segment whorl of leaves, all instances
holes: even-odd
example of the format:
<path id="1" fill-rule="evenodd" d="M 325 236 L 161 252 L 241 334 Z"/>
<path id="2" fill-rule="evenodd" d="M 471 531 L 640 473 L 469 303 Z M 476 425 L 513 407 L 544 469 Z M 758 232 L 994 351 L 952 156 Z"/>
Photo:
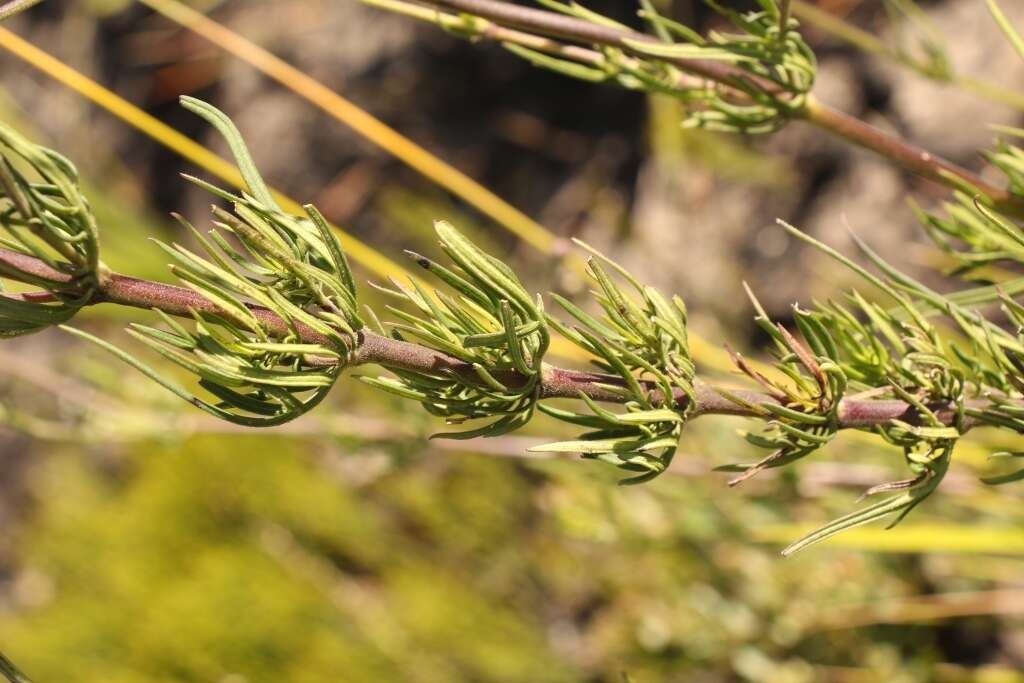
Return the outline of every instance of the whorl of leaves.
<path id="1" fill-rule="evenodd" d="M 508 43 L 504 47 L 535 65 L 578 79 L 594 82 L 611 82 L 628 89 L 662 93 L 678 97 L 690 106 L 684 126 L 731 132 L 766 133 L 779 129 L 803 106 L 813 85 L 817 69 L 815 55 L 797 31 L 798 21 L 783 15 L 776 0 L 759 0 L 760 11 L 737 12 L 714 0 L 704 1 L 731 23 L 737 32 L 711 31 L 706 37 L 689 27 L 660 15 L 649 0 L 641 0 L 641 15 L 660 41 L 624 39 L 621 47 L 594 45 L 603 57 L 599 63 L 582 63 L 519 45 Z M 689 76 L 671 62 L 672 58 L 729 63 L 745 73 L 722 85 Z M 545 8 L 597 25 L 630 31 L 629 27 L 586 8 L 576 2 L 564 3 L 551 0 L 537 0 Z M 471 38 L 481 29 L 468 17 L 458 32 Z"/>
<path id="2" fill-rule="evenodd" d="M 799 341 L 781 327 L 771 325 L 759 308 L 759 321 L 781 352 L 776 368 L 786 379 L 770 380 L 737 357 L 738 367 L 759 382 L 776 402 L 744 407 L 764 410 L 771 439 L 757 434 L 747 440 L 773 450 L 770 455 L 756 465 L 731 467 L 746 472 L 740 480 L 763 469 L 782 465 L 804 456 L 832 438 L 840 396 L 898 400 L 914 408 L 914 423 L 896 420 L 872 428 L 884 440 L 902 449 L 911 477 L 871 487 L 863 496 L 894 493 L 888 498 L 833 521 L 790 546 L 784 553 L 794 552 L 844 530 L 892 515 L 894 525 L 936 489 L 949 467 L 955 445 L 971 421 L 1024 432 L 1024 411 L 1019 407 L 1024 385 L 1020 378 L 1024 365 L 1022 328 L 1024 309 L 994 284 L 945 296 L 905 275 L 856 238 L 859 248 L 878 271 L 877 275 L 800 231 L 783 224 L 791 234 L 824 252 L 863 279 L 890 303 L 889 307 L 852 290 L 840 301 L 821 302 L 808 311 L 796 308 L 793 317 L 804 341 Z M 1018 251 L 1005 248 L 997 259 L 992 245 L 1024 243 L 1024 232 L 1008 218 L 962 198 L 944 217 L 926 216 L 928 228 L 944 247 L 970 267 L 999 260 L 1019 261 Z M 1002 328 L 970 307 L 1001 299 L 1006 316 L 1019 326 L 1016 334 Z M 992 485 L 1024 478 L 1023 471 L 987 480 Z"/>
<path id="3" fill-rule="evenodd" d="M 310 410 L 326 396 L 356 345 L 362 322 L 358 316 L 354 281 L 342 248 L 321 214 L 310 204 L 304 217 L 288 215 L 277 204 L 258 172 L 236 128 L 224 114 L 204 102 L 182 97 L 182 104 L 214 125 L 229 143 L 250 192 L 236 196 L 195 178 L 188 179 L 231 204 L 233 214 L 214 206 L 215 228 L 204 236 L 183 218 L 177 217 L 201 247 L 202 255 L 179 244 L 158 244 L 174 259 L 170 270 L 188 287 L 213 304 L 215 311 L 192 309 L 192 329 L 157 310 L 167 329 L 134 323 L 128 332 L 198 378 L 200 385 L 216 398 L 212 402 L 193 395 L 157 374 L 131 355 L 78 330 L 69 331 L 96 341 L 197 406 L 222 419 L 249 426 L 271 426 L 287 422 Z M 324 341 L 309 344 L 310 331 Z M 257 315 L 260 308 L 273 316 Z"/>
<path id="4" fill-rule="evenodd" d="M 592 293 L 604 313 L 601 319 L 595 318 L 563 297 L 553 294 L 553 298 L 577 321 L 573 328 L 551 319 L 551 323 L 565 337 L 593 356 L 597 368 L 620 379 L 621 384 L 606 384 L 602 387 L 622 395 L 625 412 L 617 413 L 600 406 L 585 396 L 580 397 L 589 408 L 589 413 L 579 413 L 544 405 L 539 409 L 553 417 L 590 429 L 577 440 L 549 444 L 532 449 L 544 452 L 580 452 L 584 457 L 600 459 L 636 475 L 620 483 L 632 484 L 644 482 L 664 472 L 670 464 L 677 449 L 681 432 L 695 401 L 693 385 L 695 370 L 688 347 L 686 306 L 678 296 L 669 300 L 652 287 L 643 285 L 620 265 L 579 241 L 594 257 L 588 261 L 588 272 L 599 288 Z M 602 264 L 611 268 L 639 295 L 639 300 L 627 294 L 612 278 Z"/>
<path id="5" fill-rule="evenodd" d="M 37 274 L 26 273 L 11 264 L 0 264 L 0 337 L 10 337 L 33 333 L 49 326 L 66 322 L 92 297 L 100 272 L 98 230 L 88 203 L 80 190 L 77 170 L 69 160 L 50 149 L 30 142 L 7 126 L 0 123 L 0 234 L 0 246 L 41 260 L 52 269 L 70 277 L 70 281 L 58 280 Z M 44 289 L 41 296 L 28 296 L 7 292 L 4 276 Z"/>
<path id="6" fill-rule="evenodd" d="M 830 442 L 838 430 L 838 411 L 848 385 L 847 375 L 838 364 L 836 346 L 817 315 L 793 305 L 794 319 L 806 343 L 800 341 L 783 326 L 771 320 L 749 288 L 747 292 L 757 313 L 755 320 L 771 339 L 778 361 L 775 367 L 781 376 L 777 379 L 768 377 L 754 369 L 738 354 L 731 354 L 738 369 L 761 386 L 772 400 L 757 404 L 752 404 L 726 391 L 721 392 L 739 405 L 763 416 L 767 423 L 761 432 L 744 432 L 745 439 L 754 446 L 771 450 L 770 454 L 755 464 L 725 466 L 719 470 L 742 472 L 728 483 L 734 486 L 754 476 L 763 470 L 788 464 L 806 456 Z"/>
<path id="7" fill-rule="evenodd" d="M 685 126 L 730 132 L 763 133 L 775 131 L 787 123 L 792 114 L 801 108 L 814 83 L 817 67 L 815 55 L 797 31 L 798 21 L 789 17 L 782 17 L 779 5 L 775 0 L 757 0 L 762 10 L 754 12 L 737 12 L 713 0 L 705 0 L 706 4 L 724 17 L 737 29 L 737 33 L 709 32 L 706 37 L 683 25 L 660 16 L 650 2 L 644 2 L 643 17 L 653 28 L 664 44 L 642 41 L 627 41 L 633 51 L 656 58 L 679 58 L 720 61 L 734 65 L 754 78 L 737 77 L 724 86 L 709 84 L 705 88 L 677 90 L 676 94 L 692 104 L 690 115 L 684 122 Z M 729 89 L 742 93 L 748 100 L 739 102 Z"/>
<path id="8" fill-rule="evenodd" d="M 388 306 L 388 310 L 401 321 L 391 324 L 393 338 L 410 340 L 451 355 L 471 364 L 475 377 L 457 376 L 447 371 L 423 372 L 393 369 L 394 377 L 362 379 L 371 385 L 420 402 L 429 413 L 444 417 L 449 424 L 460 424 L 468 420 L 496 418 L 481 427 L 435 435 L 461 439 L 506 434 L 530 421 L 541 392 L 542 361 L 550 341 L 541 297 L 532 298 L 509 267 L 472 243 L 447 223 L 439 220 L 434 226 L 442 249 L 455 266 L 452 270 L 415 252 L 406 252 L 411 259 L 445 285 L 449 291 L 428 291 L 413 278 L 408 286 L 393 279 L 394 288 L 378 287 L 381 291 L 399 300 L 405 307 Z"/>

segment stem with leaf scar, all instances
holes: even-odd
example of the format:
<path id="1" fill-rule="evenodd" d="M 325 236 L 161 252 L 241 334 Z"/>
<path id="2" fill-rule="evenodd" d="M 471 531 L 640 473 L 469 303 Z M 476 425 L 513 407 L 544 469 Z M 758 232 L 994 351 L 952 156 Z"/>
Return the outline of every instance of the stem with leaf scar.
<path id="1" fill-rule="evenodd" d="M 191 289 L 110 272 L 95 290 L 89 305 L 107 303 L 148 310 L 156 309 L 173 316 L 191 318 L 194 310 L 217 314 L 218 309 L 211 301 Z M 374 364 L 393 369 L 427 372 L 445 372 L 469 379 L 477 378 L 471 364 L 448 354 L 420 345 L 384 336 L 363 327 L 358 334 L 358 347 L 346 367 Z M 609 390 L 607 386 L 622 386 L 624 380 L 613 375 L 555 367 L 545 364 L 542 374 L 541 398 L 578 398 L 582 395 L 599 402 L 623 403 L 622 394 Z M 842 400 L 838 412 L 837 429 L 868 429 L 889 424 L 894 419 L 913 424 L 920 422 L 917 407 L 900 400 L 847 398 Z M 706 415 L 726 415 L 746 417 L 764 417 L 764 413 L 744 406 L 727 397 L 713 384 L 698 379 L 695 383 L 695 400 L 687 410 L 690 418 Z M 73 277 L 52 268 L 39 259 L 7 249 L 0 249 L 0 270 L 11 272 L 12 279 L 16 279 L 18 273 L 27 273 L 69 285 L 69 291 L 76 285 Z M 288 324 L 274 312 L 248 303 L 248 308 L 273 332 L 284 335 L 289 329 Z M 779 404 L 779 400 L 766 393 L 729 388 L 727 393 L 752 405 Z M 321 334 L 299 323 L 297 330 L 303 342 L 311 344 L 325 344 L 328 340 Z M 510 387 L 522 384 L 527 380 L 512 370 L 495 376 Z M 950 405 L 928 406 L 947 424 L 953 424 L 954 412 Z M 675 399 L 684 403 L 688 398 L 679 392 Z M 324 358 L 325 365 L 337 362 L 334 358 Z M 658 398 L 659 389 L 651 387 L 652 396 Z M 971 420 L 964 427 L 975 426 Z"/>

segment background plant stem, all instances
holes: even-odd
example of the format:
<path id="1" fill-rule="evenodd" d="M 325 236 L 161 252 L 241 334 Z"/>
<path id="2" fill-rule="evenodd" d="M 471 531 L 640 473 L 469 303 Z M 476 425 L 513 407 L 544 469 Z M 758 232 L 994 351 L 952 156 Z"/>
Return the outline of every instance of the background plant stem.
<path id="1" fill-rule="evenodd" d="M 962 188 L 966 185 L 989 196 L 1001 211 L 1018 216 L 1024 212 L 1024 204 L 1007 190 L 995 187 L 975 174 L 956 164 L 935 155 L 917 146 L 889 135 L 867 123 L 830 107 L 810 96 L 802 112 L 805 121 L 861 147 L 875 152 L 916 174 L 939 183 Z"/>
<path id="2" fill-rule="evenodd" d="M 973 172 L 820 102 L 809 96 L 806 103 L 794 116 L 853 144 L 881 155 L 903 168 L 929 180 L 957 189 L 969 189 L 988 195 L 1000 210 L 1015 216 L 1024 216 L 1024 201 L 1004 189 L 994 186 Z M 641 33 L 593 23 L 553 12 L 516 5 L 498 0 L 426 0 L 429 5 L 486 19 L 499 25 L 580 43 L 615 47 L 639 57 L 650 57 L 630 48 L 630 41 L 658 42 L 655 37 Z M 769 93 L 785 96 L 775 83 L 760 80 L 748 72 L 727 63 L 682 58 L 658 57 L 662 61 L 671 64 L 690 74 L 707 79 L 728 87 L 740 82 L 754 83 Z"/>

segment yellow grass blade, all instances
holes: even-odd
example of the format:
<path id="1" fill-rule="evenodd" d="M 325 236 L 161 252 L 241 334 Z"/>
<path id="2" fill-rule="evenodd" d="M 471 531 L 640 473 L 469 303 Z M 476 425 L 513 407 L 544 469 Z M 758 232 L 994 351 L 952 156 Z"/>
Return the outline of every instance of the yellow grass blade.
<path id="1" fill-rule="evenodd" d="M 990 590 L 951 592 L 894 597 L 860 604 L 837 604 L 833 609 L 824 611 L 819 628 L 828 630 L 861 628 L 880 624 L 909 624 L 976 616 L 1004 615 L 1006 616 L 1024 614 L 1024 591 L 1012 588 Z M 985 677 L 985 681 L 1024 681 L 1024 676 L 1006 669 L 1002 677 Z M 973 680 L 968 677 L 955 680 Z"/>
<path id="2" fill-rule="evenodd" d="M 356 132 L 476 208 L 541 252 L 551 254 L 558 250 L 562 240 L 489 190 L 303 72 L 239 34 L 176 0 L 139 0 L 145 5 L 178 24 L 189 29 L 242 60 L 320 108 Z M 691 344 L 694 357 L 706 367 L 721 372 L 732 372 L 734 368 L 727 354 L 721 349 L 691 332 Z M 590 356 L 557 338 L 552 351 L 565 358 L 582 360 Z M 570 257 L 566 261 L 574 267 L 582 267 L 582 260 Z"/>
<path id="3" fill-rule="evenodd" d="M 109 111 L 118 117 L 208 172 L 237 187 L 243 187 L 242 178 L 233 165 L 203 146 L 190 139 L 104 87 L 4 28 L 0 27 L 0 46 Z M 400 276 L 406 274 L 404 269 L 374 249 L 336 226 L 332 226 L 338 233 L 344 247 L 352 259 L 380 277 Z M 275 199 L 288 211 L 302 213 L 301 204 L 274 190 Z"/>
<path id="4" fill-rule="evenodd" d="M 883 527 L 865 527 L 848 530 L 823 542 L 822 546 L 888 553 L 917 553 L 921 552 L 990 555 L 1024 556 L 1024 529 L 1009 527 L 962 526 L 949 524 L 904 524 L 888 530 Z M 814 529 L 814 525 L 781 524 L 762 527 L 754 531 L 754 538 L 759 541 L 782 544 L 789 542 Z"/>
<path id="5" fill-rule="evenodd" d="M 313 78 L 232 30 L 175 0 L 139 0 L 146 6 L 194 32 L 237 57 L 317 106 L 359 134 L 473 206 L 543 253 L 553 254 L 561 240 L 545 228 L 486 188 Z"/>
<path id="6" fill-rule="evenodd" d="M 542 252 L 552 249 L 559 239 L 492 193 L 386 126 L 359 108 L 275 56 L 200 14 L 171 0 L 140 0 L 156 9 L 176 6 L 185 25 L 191 28 L 201 25 L 210 30 L 204 36 L 220 46 L 226 34 L 233 53 L 255 65 L 266 64 L 277 71 L 265 71 L 286 85 L 303 84 L 303 88 L 293 88 L 297 93 L 322 107 L 361 134 L 375 133 L 391 145 L 379 144 L 468 202 L 474 203 L 466 188 L 477 188 L 484 193 L 476 198 L 488 197 L 498 204 L 484 204 L 499 211 L 483 211 Z M 0 27 L 0 46 L 92 101 L 208 172 L 237 187 L 241 187 L 242 179 L 231 163 L 165 124 L 91 79 L 7 30 Z M 363 242 L 332 225 L 354 261 L 380 277 L 410 276 L 403 268 Z M 705 367 L 722 372 L 732 372 L 734 368 L 724 351 L 691 332 L 691 345 L 695 359 Z M 580 361 L 588 359 L 589 355 L 560 337 L 552 339 L 552 353 L 564 359 Z M 533 239 L 528 239 L 506 219 L 517 215 L 532 224 Z M 300 211 L 298 202 L 275 191 L 275 198 L 288 211 Z M 463 179 L 462 185 L 452 181 L 456 176 Z M 765 366 L 757 364 L 764 371 L 769 371 Z M 546 237 L 538 239 L 542 232 Z"/>
<path id="7" fill-rule="evenodd" d="M 185 136 L 101 85 L 4 28 L 0 27 L 0 46 L 54 79 L 86 97 L 95 103 L 208 172 L 237 187 L 243 187 L 243 180 L 234 165 Z M 332 224 L 349 256 L 356 262 L 379 277 L 406 277 L 422 281 L 376 250 Z M 579 348 L 560 338 L 554 338 L 550 352 L 565 359 L 580 360 L 586 358 Z M 275 198 L 282 207 L 291 212 L 301 213 L 302 209 L 297 201 L 272 189 Z"/>

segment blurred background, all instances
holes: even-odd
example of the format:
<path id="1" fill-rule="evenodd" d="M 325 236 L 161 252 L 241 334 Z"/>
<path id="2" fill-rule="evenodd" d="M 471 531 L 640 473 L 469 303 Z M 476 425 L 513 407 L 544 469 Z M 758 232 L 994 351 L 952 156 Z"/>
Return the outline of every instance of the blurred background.
<path id="1" fill-rule="evenodd" d="M 809 528 L 850 510 L 869 485 L 906 476 L 900 453 L 852 433 L 797 466 L 768 472 L 732 491 L 715 466 L 761 457 L 737 436 L 738 421 L 708 417 L 689 425 L 672 471 L 648 485 L 618 488 L 615 469 L 588 460 L 527 458 L 526 447 L 568 433 L 545 417 L 512 436 L 472 442 L 427 441 L 442 426 L 418 408 L 343 378 L 325 406 L 292 424 L 256 433 L 213 422 L 108 356 L 53 331 L 0 346 L 0 648 L 37 681 L 271 681 L 550 682 L 759 681 L 1023 681 L 1024 660 L 1024 511 L 1020 486 L 991 489 L 977 481 L 990 467 L 988 452 L 1014 443 L 981 433 L 962 446 L 942 490 L 894 530 L 866 527 L 783 561 L 777 551 Z M 350 235 L 398 262 L 401 248 L 437 255 L 430 221 L 443 217 L 513 264 L 531 289 L 577 295 L 584 286 L 576 269 L 561 265 L 568 237 L 581 236 L 665 290 L 682 294 L 690 308 L 699 370 L 736 382 L 720 349 L 725 342 L 756 356 L 761 345 L 741 283 L 747 280 L 771 313 L 785 322 L 793 302 L 828 297 L 853 281 L 773 226 L 779 216 L 850 254 L 849 227 L 898 265 L 939 284 L 944 262 L 923 236 L 907 199 L 935 209 L 947 194 L 799 123 L 769 137 L 747 138 L 682 130 L 679 102 L 571 80 L 531 67 L 494 44 L 468 43 L 439 29 L 343 0 L 192 2 L 222 30 L 203 36 L 152 10 L 167 2 L 49 0 L 4 25 L 0 39 L 0 117 L 76 161 L 101 222 L 105 261 L 119 272 L 168 281 L 163 254 L 146 237 L 187 241 L 169 211 L 206 226 L 210 198 L 179 178 L 179 171 L 214 178 L 145 115 L 226 156 L 212 129 L 176 104 L 182 93 L 207 99 L 235 118 L 268 182 L 301 202 L 312 202 Z M 980 2 L 820 0 L 811 6 L 880 42 L 892 55 L 866 53 L 814 23 L 804 31 L 820 60 L 819 98 L 977 170 L 993 124 L 1024 124 L 1024 71 Z M 482 184 L 545 227 L 525 240 L 445 186 L 445 172 L 420 173 L 352 128 L 361 108 Z M 267 50 L 350 101 L 325 113 L 226 48 L 238 45 L 224 27 Z M 100 306 L 81 315 L 81 324 L 129 348 L 123 325 L 147 315 Z M 722 23 L 697 0 L 663 0 L 665 13 L 705 31 Z M 636 26 L 633 3 L 607 0 L 587 5 Z M 948 65 L 958 77 L 941 83 L 907 67 L 906 62 Z M 368 257 L 356 265 L 361 281 L 383 282 L 387 265 Z M 1024 5 L 1006 0 L 1004 10 L 1024 27 Z M 367 303 L 381 302 L 364 284 Z"/>

